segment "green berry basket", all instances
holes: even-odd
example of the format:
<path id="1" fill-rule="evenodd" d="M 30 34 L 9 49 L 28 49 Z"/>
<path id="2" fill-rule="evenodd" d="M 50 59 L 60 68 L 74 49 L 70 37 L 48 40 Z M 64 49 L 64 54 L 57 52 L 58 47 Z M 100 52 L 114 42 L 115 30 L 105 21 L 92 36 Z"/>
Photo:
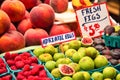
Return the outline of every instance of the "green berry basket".
<path id="1" fill-rule="evenodd" d="M 10 71 L 7 65 L 5 64 L 7 64 L 4 58 L 3 57 L 0 57 L 1 58 L 2 58 L 3 61 L 6 66 L 5 65 L 6 69 L 6 72 L 0 74 L 0 77 L 10 73 Z"/>
<path id="2" fill-rule="evenodd" d="M 98 72 L 103 73 L 103 70 L 108 67 L 113 67 L 116 71 L 116 76 L 114 77 L 115 78 L 110 80 L 117 80 L 115 79 L 118 73 L 119 74 L 120 73 L 119 70 L 117 70 L 114 66 L 110 65 L 105 67 L 101 70 L 99 71 L 95 71 Z M 91 76 L 92 80 L 94 80 L 92 77 L 92 73 L 95 73 L 93 72 L 92 71 Z"/>
<path id="3" fill-rule="evenodd" d="M 6 60 L 4 56 L 3 55 L 4 61 L 5 59 L 6 64 L 9 69 L 10 72 L 17 72 L 22 70 L 22 68 L 17 69 L 15 70 L 11 69 Z M 28 53 L 29 53 L 31 57 L 35 57 L 30 50 L 28 51 L 24 51 Z M 37 63 L 35 64 L 41 64 L 41 63 L 37 58 Z M 17 54 L 19 55 L 25 52 L 18 52 Z M 17 53 L 12 53 L 15 54 Z"/>
<path id="4" fill-rule="evenodd" d="M 51 80 L 55 80 L 55 79 L 52 75 L 47 69 L 47 67 L 46 69 L 44 65 L 43 64 L 44 67 L 45 72 L 46 71 L 48 78 L 51 78 Z M 13 74 L 14 79 L 12 80 L 17 80 L 17 74 L 22 71 L 22 70 L 23 69 L 12 72 Z M 34 67 L 29 67 L 32 69 Z M 38 64 L 41 65 L 42 65 L 42 64 Z M 33 76 L 34 76 L 34 75 L 33 74 Z"/>
<path id="5" fill-rule="evenodd" d="M 109 66 L 111 66 L 111 63 L 109 61 L 108 64 L 105 66 L 98 68 L 91 70 L 88 71 L 90 74 L 97 71 L 100 72 L 106 67 Z"/>
<path id="6" fill-rule="evenodd" d="M 112 66 L 115 67 L 120 73 L 120 64 L 116 64 L 118 65 Z"/>
<path id="7" fill-rule="evenodd" d="M 109 47 L 120 48 L 120 36 L 111 36 L 103 35 L 102 38 L 104 39 L 105 43 L 105 45 Z"/>
<path id="8" fill-rule="evenodd" d="M 11 75 L 11 79 L 9 80 L 16 80 L 14 74 L 13 73 L 10 73 L 0 76 L 0 78 L 6 77 L 5 76 Z M 1 80 L 3 79 L 1 79 L 0 79 Z M 5 78 L 5 80 L 6 80 L 6 79 Z M 8 80 L 8 79 L 7 78 L 7 80 Z"/>

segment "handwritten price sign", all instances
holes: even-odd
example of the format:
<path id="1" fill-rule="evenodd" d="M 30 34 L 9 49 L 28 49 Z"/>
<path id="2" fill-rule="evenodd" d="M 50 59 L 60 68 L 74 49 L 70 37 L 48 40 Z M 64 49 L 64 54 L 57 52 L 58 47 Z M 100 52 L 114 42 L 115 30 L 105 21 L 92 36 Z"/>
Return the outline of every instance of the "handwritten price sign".
<path id="1" fill-rule="evenodd" d="M 110 21 L 110 17 L 108 13 L 107 6 L 106 8 L 106 3 L 100 3 L 102 4 L 95 5 L 85 8 L 81 9 L 76 11 L 76 14 L 79 25 L 81 32 L 82 36 L 87 35 L 93 37 L 97 37 L 103 35 L 104 31 L 103 32 L 104 29 L 107 25 L 111 25 Z"/>

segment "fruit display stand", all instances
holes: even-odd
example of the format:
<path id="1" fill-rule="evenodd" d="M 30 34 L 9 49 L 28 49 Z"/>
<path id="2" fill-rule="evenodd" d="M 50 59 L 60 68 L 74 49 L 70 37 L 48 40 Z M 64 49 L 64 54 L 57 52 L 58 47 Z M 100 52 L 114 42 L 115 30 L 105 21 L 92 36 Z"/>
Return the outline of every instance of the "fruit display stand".
<path id="1" fill-rule="evenodd" d="M 44 76 L 48 78 L 39 79 L 42 80 L 85 80 L 85 78 L 90 78 L 87 80 L 98 80 L 96 79 L 95 79 L 96 75 L 92 76 L 93 73 L 96 72 L 102 72 L 105 68 L 110 67 L 114 68 L 115 71 L 113 73 L 109 72 L 106 71 L 106 73 L 103 75 L 106 76 L 105 74 L 107 74 L 111 73 L 111 75 L 115 75 L 111 78 L 111 76 L 108 78 L 115 79 L 120 73 L 120 66 L 119 62 L 117 65 L 112 65 L 110 61 L 107 60 L 102 51 L 103 46 L 98 49 L 98 46 L 94 46 L 98 43 L 95 43 L 94 41 L 89 44 L 87 44 L 83 43 L 82 39 L 78 37 L 77 40 L 68 41 L 67 43 L 60 43 L 59 45 L 55 46 L 49 45 L 43 48 L 41 45 L 32 46 L 28 46 L 18 50 L 10 51 L 7 53 L 11 53 L 6 57 L 10 57 L 10 55 L 18 53 L 19 54 L 23 54 L 27 52 L 29 52 L 31 56 L 37 58 L 38 62 L 34 65 L 38 64 L 37 65 L 44 67 L 45 72 L 46 70 L 47 75 L 45 74 L 39 74 L 39 76 L 40 78 Z M 60 13 L 55 13 L 55 20 L 54 24 L 67 24 L 76 23 L 76 16 L 72 7 L 72 4 L 73 3 L 69 2 L 68 9 L 66 12 Z M 0 57 L 4 58 L 4 61 L 7 67 L 8 71 L 8 72 L 4 74 L 0 74 L 0 78 L 5 76 L 8 75 L 9 79 L 12 80 L 16 80 L 22 76 L 19 76 L 19 73 L 23 72 L 25 76 L 26 74 L 27 78 L 29 75 L 27 75 L 27 71 L 25 69 L 26 73 L 24 71 L 25 67 L 18 69 L 12 70 L 8 63 L 7 59 L 5 59 L 7 52 L 5 52 L 0 54 Z M 40 71 L 40 70 L 36 68 L 36 69 L 32 66 L 27 67 L 27 68 L 29 72 L 34 71 L 31 73 L 41 73 L 36 71 Z M 107 39 L 105 38 L 108 36 L 104 36 L 104 39 L 106 39 L 105 44 L 101 43 L 100 44 L 102 44 L 105 46 L 103 47 L 110 46 L 106 42 L 106 41 L 110 40 L 107 38 Z M 115 20 L 110 17 L 111 20 L 113 24 L 116 24 Z M 47 56 L 45 60 L 44 57 L 47 55 L 42 55 L 43 53 L 48 55 Z M 62 67 L 58 67 L 59 64 L 63 64 Z M 115 45 L 112 44 L 112 46 L 116 47 L 116 43 L 114 43 Z M 87 53 L 84 53 L 84 47 L 85 49 Z M 27 79 L 32 79 L 32 77 L 30 77 Z M 36 76 L 37 80 L 39 80 L 38 76 L 37 78 Z M 116 80 L 120 80 L 120 78 L 116 79 Z M 57 58 L 63 58 L 61 59 L 57 60 L 59 59 Z M 57 66 L 57 67 L 56 68 L 56 64 L 57 62 Z M 119 49 L 119 45 L 117 45 L 118 47 Z M 99 54 L 99 58 L 97 57 Z M 84 63 L 84 59 L 86 60 Z M 81 49 L 81 50 L 78 49 L 82 48 Z M 87 56 L 87 57 L 85 56 L 86 54 Z M 25 57 L 26 56 L 22 57 L 25 58 Z M 87 76 L 87 77 L 85 76 L 86 74 Z M 55 56 L 56 53 L 56 58 Z M 68 70 L 65 69 L 67 68 Z M 119 43 L 118 41 L 117 43 Z M 73 54 L 74 52 L 74 56 Z M 53 70 L 54 68 L 54 72 Z M 109 69 L 111 70 L 113 69 Z M 44 73 L 43 71 L 42 73 Z M 21 80 L 23 79 L 19 79 Z M 100 64 L 97 64 L 98 63 Z M 65 65 L 66 64 L 68 65 Z M 33 70 L 32 69 L 35 69 Z M 98 44 L 99 45 L 99 43 Z"/>

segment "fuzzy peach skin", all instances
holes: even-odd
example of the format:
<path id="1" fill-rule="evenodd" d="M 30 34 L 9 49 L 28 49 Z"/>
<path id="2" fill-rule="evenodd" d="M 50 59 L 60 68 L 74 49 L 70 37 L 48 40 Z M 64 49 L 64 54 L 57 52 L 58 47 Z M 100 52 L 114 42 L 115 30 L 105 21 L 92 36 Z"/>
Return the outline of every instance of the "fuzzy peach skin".
<path id="1" fill-rule="evenodd" d="M 29 11 L 26 10 L 25 15 L 23 18 L 24 19 L 30 18 L 30 14 Z"/>
<path id="2" fill-rule="evenodd" d="M 29 29 L 25 32 L 24 37 L 25 37 L 26 45 L 27 46 L 40 45 L 41 44 L 40 41 L 41 39 L 49 36 L 48 33 L 43 29 L 38 28 L 34 29 Z"/>
<path id="3" fill-rule="evenodd" d="M 53 36 L 53 35 L 57 35 L 70 32 L 72 31 L 68 25 L 64 24 L 54 24 L 51 29 L 50 31 L 50 35 Z"/>
<path id="4" fill-rule="evenodd" d="M 11 51 L 23 48 L 25 47 L 25 40 L 23 36 L 20 32 L 13 30 L 11 30 L 5 33 L 5 34 L 0 37 L 0 51 L 3 52 Z"/>
<path id="5" fill-rule="evenodd" d="M 29 10 L 33 8 L 33 7 L 37 5 L 38 1 L 39 0 L 20 0 L 25 6 L 27 10 Z"/>
<path id="6" fill-rule="evenodd" d="M 14 24 L 12 23 L 11 22 L 9 30 L 17 30 Z"/>
<path id="7" fill-rule="evenodd" d="M 65 12 L 68 8 L 68 0 L 61 0 L 63 1 L 59 0 L 50 0 L 49 3 L 53 8 L 56 13 L 60 13 Z"/>
<path id="8" fill-rule="evenodd" d="M 26 10 L 24 5 L 21 1 L 17 0 L 6 0 L 2 3 L 1 8 L 3 10 L 7 13 L 10 18 L 12 22 L 17 22 L 21 20 L 22 20 L 25 15 L 25 12 Z"/>
<path id="9" fill-rule="evenodd" d="M 30 19 L 32 23 L 35 27 L 36 28 L 51 29 L 49 28 L 53 25 L 55 18 L 55 14 L 53 9 L 50 5 L 42 3 L 43 4 L 39 4 L 38 6 L 32 8 L 32 10 L 30 12 Z"/>
<path id="10" fill-rule="evenodd" d="M 17 30 L 23 34 L 29 29 L 34 27 L 33 26 L 29 18 L 26 19 L 24 19 L 18 24 L 17 29 Z"/>
<path id="11" fill-rule="evenodd" d="M 9 16 L 4 12 L 5 11 L 0 10 L 0 36 L 5 33 L 5 32 L 9 30 L 11 21 L 10 20 Z"/>

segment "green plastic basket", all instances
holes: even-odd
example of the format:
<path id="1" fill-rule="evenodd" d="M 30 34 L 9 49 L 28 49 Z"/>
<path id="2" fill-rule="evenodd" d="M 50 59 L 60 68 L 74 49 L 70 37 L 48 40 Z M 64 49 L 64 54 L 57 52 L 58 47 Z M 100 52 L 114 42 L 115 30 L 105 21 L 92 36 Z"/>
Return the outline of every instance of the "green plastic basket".
<path id="1" fill-rule="evenodd" d="M 44 65 L 44 68 L 46 72 L 48 77 L 52 79 L 50 80 L 55 80 L 55 79 L 52 75 L 47 69 L 47 67 L 46 69 Z M 18 72 L 22 71 L 23 70 L 18 70 L 11 73 L 15 74 L 14 75 L 14 80 L 18 80 L 16 78 Z M 32 67 L 31 66 L 31 68 L 32 68 Z"/>
<path id="2" fill-rule="evenodd" d="M 105 42 L 105 45 L 109 47 L 120 48 L 120 36 L 108 36 L 104 35 L 102 36 Z"/>
<path id="3" fill-rule="evenodd" d="M 21 70 L 23 69 L 21 68 L 22 69 L 12 70 L 8 64 L 7 65 L 7 61 L 6 64 L 8 67 L 11 73 L 12 72 L 17 72 Z M 27 52 L 32 56 L 30 57 L 35 57 L 32 53 L 31 51 L 25 51 Z M 38 64 L 42 64 L 41 63 L 38 59 Z M 22 54 L 24 52 L 20 52 L 17 54 Z M 4 56 L 2 57 L 5 59 Z M 5 60 L 5 61 L 6 61 L 7 60 Z"/>
<path id="4" fill-rule="evenodd" d="M 112 66 L 115 67 L 120 73 L 120 64 L 116 64 L 118 65 Z"/>
<path id="5" fill-rule="evenodd" d="M 4 58 L 2 57 L 0 57 L 1 58 L 3 58 L 1 59 L 5 62 L 4 63 L 6 66 L 7 71 L 4 73 L 0 74 L 0 77 L 10 73 L 10 71 L 7 65 L 5 64 L 7 64 Z"/>
<path id="6" fill-rule="evenodd" d="M 2 76 L 0 76 L 0 78 L 5 77 L 3 76 L 11 75 L 12 77 L 12 79 L 10 80 L 16 80 L 14 74 L 13 73 L 10 73 L 6 74 Z"/>

